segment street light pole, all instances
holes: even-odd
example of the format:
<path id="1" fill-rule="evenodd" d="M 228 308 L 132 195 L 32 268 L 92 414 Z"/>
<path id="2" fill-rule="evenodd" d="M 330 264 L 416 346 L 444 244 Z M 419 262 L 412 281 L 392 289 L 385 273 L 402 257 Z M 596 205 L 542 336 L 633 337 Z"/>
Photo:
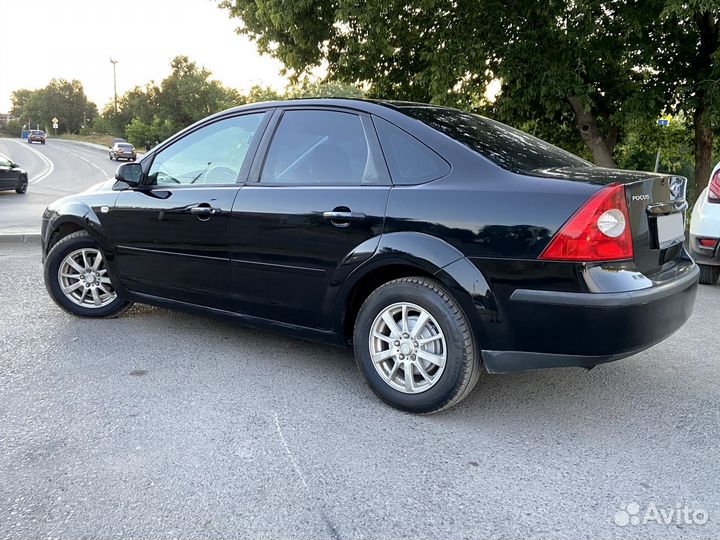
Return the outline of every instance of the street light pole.
<path id="1" fill-rule="evenodd" d="M 113 60 L 110 56 L 110 61 L 113 65 L 113 71 L 114 93 L 114 107 L 116 115 L 118 111 L 117 102 L 117 94 L 116 73 L 116 65 L 118 62 L 117 60 Z"/>

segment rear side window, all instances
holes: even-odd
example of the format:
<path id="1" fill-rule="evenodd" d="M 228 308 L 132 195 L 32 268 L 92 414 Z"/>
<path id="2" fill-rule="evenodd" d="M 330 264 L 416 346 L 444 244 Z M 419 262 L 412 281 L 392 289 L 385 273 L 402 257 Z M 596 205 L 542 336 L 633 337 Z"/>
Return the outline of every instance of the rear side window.
<path id="1" fill-rule="evenodd" d="M 426 124 L 467 146 L 504 168 L 514 172 L 525 174 L 544 169 L 560 167 L 589 167 L 590 163 L 562 149 L 526 133 L 496 121 L 474 114 L 452 109 L 427 106 L 429 107 L 400 107 L 401 112 Z"/>
<path id="2" fill-rule="evenodd" d="M 318 110 L 291 110 L 284 113 L 272 140 L 260 179 L 264 183 L 336 185 L 355 185 L 380 183 L 380 177 L 368 141 L 362 120 L 357 114 L 334 111 Z"/>
<path id="3" fill-rule="evenodd" d="M 379 117 L 372 117 L 375 125 L 391 176 L 394 184 L 418 184 L 428 182 L 447 175 L 451 169 L 450 165 L 432 150 L 408 133 L 389 122 Z"/>

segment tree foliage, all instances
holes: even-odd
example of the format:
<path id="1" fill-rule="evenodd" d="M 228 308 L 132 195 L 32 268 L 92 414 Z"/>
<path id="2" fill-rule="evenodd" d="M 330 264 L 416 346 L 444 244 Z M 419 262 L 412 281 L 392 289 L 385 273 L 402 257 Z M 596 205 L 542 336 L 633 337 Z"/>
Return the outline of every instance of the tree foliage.
<path id="1" fill-rule="evenodd" d="M 36 90 L 21 89 L 14 91 L 11 95 L 12 108 L 11 113 L 29 127 L 39 126 L 43 129 L 49 128 L 52 124 L 52 119 L 56 117 L 59 121 L 59 131 L 70 133 L 78 133 L 82 126 L 93 121 L 98 114 L 96 105 L 88 100 L 81 83 L 76 80 L 52 79 L 46 87 Z"/>

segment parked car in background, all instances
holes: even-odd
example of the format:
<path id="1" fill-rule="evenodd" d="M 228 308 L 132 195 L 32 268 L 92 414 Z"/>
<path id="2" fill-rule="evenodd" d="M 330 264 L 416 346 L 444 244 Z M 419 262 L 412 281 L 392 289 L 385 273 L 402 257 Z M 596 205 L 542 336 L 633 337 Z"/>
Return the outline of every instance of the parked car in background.
<path id="1" fill-rule="evenodd" d="M 115 142 L 109 152 L 109 156 L 111 160 L 119 160 L 123 159 L 133 161 L 137 158 L 137 154 L 135 149 L 133 145 L 129 143 L 125 142 Z"/>
<path id="2" fill-rule="evenodd" d="M 0 154 L 0 190 L 15 190 L 17 194 L 22 194 L 26 193 L 28 185 L 28 176 L 27 172 L 5 155 Z"/>
<path id="3" fill-rule="evenodd" d="M 38 142 L 44 145 L 46 142 L 46 132 L 42 130 L 30 130 L 28 136 L 27 142 L 30 144 L 34 142 Z"/>
<path id="4" fill-rule="evenodd" d="M 248 105 L 220 113 L 190 126 L 152 150 L 139 162 L 119 165 L 115 180 L 51 204 L 42 215 L 42 243 L 47 291 L 60 307 L 81 317 L 113 317 L 134 301 L 223 316 L 243 323 L 354 348 L 360 372 L 376 395 L 392 406 L 415 413 L 431 413 L 450 407 L 468 395 L 484 367 L 492 373 L 565 366 L 589 367 L 627 357 L 660 342 L 681 327 L 693 312 L 699 269 L 685 251 L 685 178 L 675 176 L 600 168 L 555 146 L 496 121 L 454 109 L 414 103 L 333 99 L 312 99 Z"/>
<path id="5" fill-rule="evenodd" d="M 692 213 L 690 228 L 690 251 L 700 268 L 700 283 L 711 285 L 716 283 L 720 277 L 720 163 L 718 163 L 712 171 L 708 187 L 700 194 Z"/>

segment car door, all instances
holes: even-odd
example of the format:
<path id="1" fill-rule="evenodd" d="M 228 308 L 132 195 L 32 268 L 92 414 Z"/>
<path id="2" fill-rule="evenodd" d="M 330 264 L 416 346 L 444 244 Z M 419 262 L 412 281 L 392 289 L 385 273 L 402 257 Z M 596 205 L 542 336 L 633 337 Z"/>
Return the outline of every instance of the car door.
<path id="1" fill-rule="evenodd" d="M 257 141 L 266 122 L 266 112 L 260 111 L 220 119 L 204 125 L 178 138 L 155 153 L 140 187 L 120 192 L 114 207 L 109 214 L 116 250 L 117 267 L 122 284 L 130 291 L 222 309 L 232 310 L 234 306 L 231 291 L 231 272 L 229 258 L 229 230 L 232 205 L 240 187 L 239 181 L 247 177 L 248 164 L 257 146 Z"/>
<path id="2" fill-rule="evenodd" d="M 18 178 L 19 173 L 13 170 L 12 162 L 6 158 L 0 155 L 0 189 L 16 189 Z"/>
<path id="3" fill-rule="evenodd" d="M 231 251 L 236 308 L 240 312 L 277 321 L 316 328 L 329 328 L 333 301 L 341 276 L 372 255 L 382 232 L 385 208 L 390 186 L 389 178 L 369 116 L 350 110 L 302 108 L 290 108 L 278 112 L 252 168 L 250 181 L 243 186 L 233 206 L 231 233 Z"/>

